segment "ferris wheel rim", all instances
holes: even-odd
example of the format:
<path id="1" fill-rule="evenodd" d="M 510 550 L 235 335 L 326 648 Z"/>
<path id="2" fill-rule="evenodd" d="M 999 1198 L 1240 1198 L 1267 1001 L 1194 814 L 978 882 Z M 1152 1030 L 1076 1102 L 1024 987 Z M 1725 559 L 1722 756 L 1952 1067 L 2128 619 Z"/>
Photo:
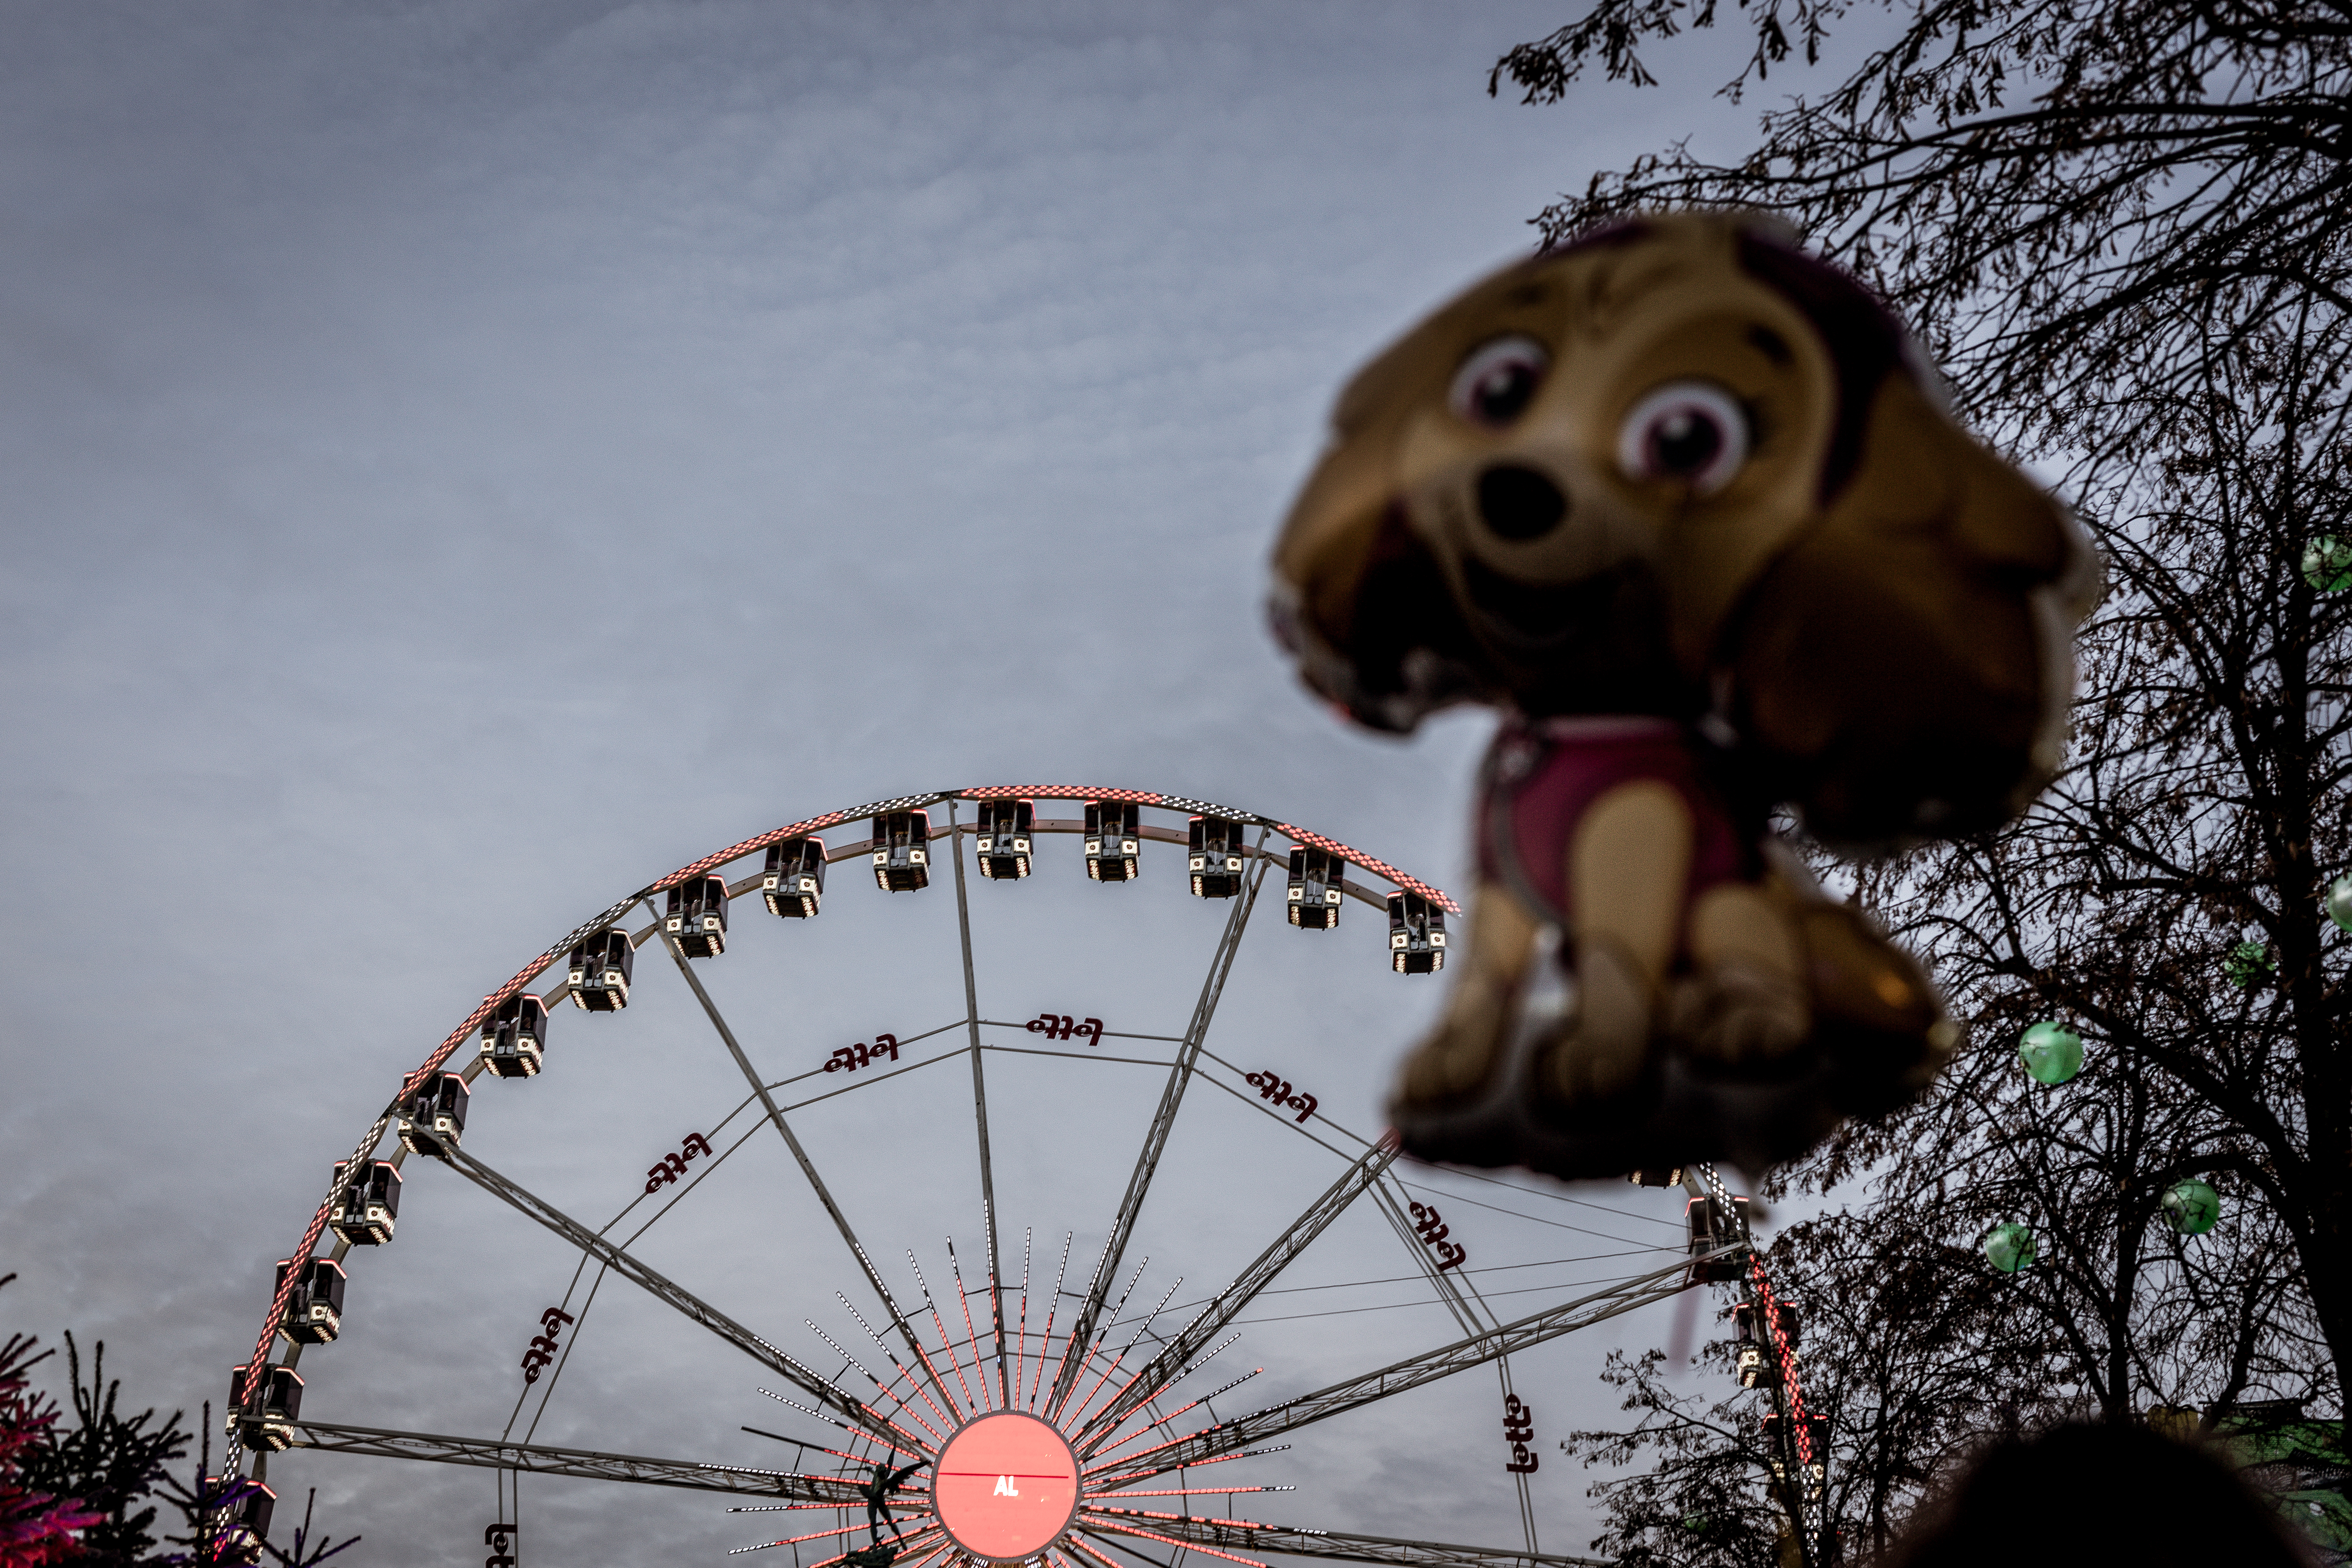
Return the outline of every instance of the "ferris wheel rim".
<path id="1" fill-rule="evenodd" d="M 772 828 L 692 861 L 636 890 L 559 938 L 478 1005 L 419 1066 L 408 1073 L 347 1164 L 352 1169 L 382 1142 L 402 1100 L 445 1063 L 500 1005 L 515 997 L 577 943 L 621 921 L 638 904 L 686 880 L 793 838 L 864 817 L 960 800 L 981 802 L 1006 799 L 1109 801 L 1220 817 L 1285 836 L 1297 845 L 1320 849 L 1385 879 L 1401 890 L 1418 894 L 1446 912 L 1459 914 L 1462 907 L 1450 894 L 1340 841 L 1263 814 L 1180 795 L 1106 786 L 1022 784 L 962 786 L 871 802 Z M 276 1290 L 248 1366 L 266 1363 L 295 1279 L 292 1271 Z M 319 1205 L 299 1246 L 288 1256 L 298 1259 L 312 1256 L 341 1189 L 339 1181 Z"/>

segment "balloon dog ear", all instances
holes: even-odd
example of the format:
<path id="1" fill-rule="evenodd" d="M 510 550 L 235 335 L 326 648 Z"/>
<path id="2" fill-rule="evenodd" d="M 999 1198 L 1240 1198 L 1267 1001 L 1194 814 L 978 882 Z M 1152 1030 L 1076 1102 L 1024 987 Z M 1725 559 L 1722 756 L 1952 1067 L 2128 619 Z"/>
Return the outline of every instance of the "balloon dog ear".
<path id="1" fill-rule="evenodd" d="M 1885 375 L 1868 409 L 1856 464 L 1814 524 L 1769 566 L 1751 589 L 1720 651 L 1738 705 L 1739 729 L 1776 773 L 1774 794 L 1798 803 L 1812 833 L 1830 842 L 1872 846 L 1983 830 L 2008 819 L 2049 781 L 2062 757 L 2074 679 L 2070 633 L 2095 599 L 2099 574 L 2090 543 L 2067 510 L 1956 426 L 1910 374 Z"/>
<path id="2" fill-rule="evenodd" d="M 1276 637 L 1297 659 L 1306 683 L 1372 728 L 1404 733 L 1437 708 L 1493 696 L 1494 682 L 1434 559 L 1401 514 L 1397 454 L 1403 426 L 1415 412 L 1439 399 L 1454 368 L 1464 321 L 1474 319 L 1524 270 L 1516 267 L 1484 281 L 1433 315 L 1354 374 L 1337 402 L 1330 440 L 1285 521 L 1274 553 L 1269 614 Z"/>

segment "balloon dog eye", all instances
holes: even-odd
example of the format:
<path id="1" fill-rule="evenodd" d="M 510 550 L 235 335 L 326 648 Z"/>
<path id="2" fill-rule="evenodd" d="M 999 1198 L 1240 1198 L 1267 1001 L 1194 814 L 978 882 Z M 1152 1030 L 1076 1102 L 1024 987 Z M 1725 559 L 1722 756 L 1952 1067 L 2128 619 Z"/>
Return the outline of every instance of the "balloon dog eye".
<path id="1" fill-rule="evenodd" d="M 1716 493 L 1730 482 L 1748 458 L 1750 439 L 1748 420 L 1739 403 L 1725 388 L 1709 382 L 1694 380 L 1671 383 L 1645 395 L 1626 416 L 1619 433 L 1617 458 L 1622 472 L 1635 481 L 1666 480 L 1685 484 L 1702 496 Z"/>
<path id="2" fill-rule="evenodd" d="M 1543 345 L 1528 336 L 1515 334 L 1492 340 L 1473 352 L 1456 371 L 1449 393 L 1448 405 L 1456 416 L 1469 423 L 1497 428 L 1512 423 L 1526 410 L 1549 365 L 1549 354 Z"/>

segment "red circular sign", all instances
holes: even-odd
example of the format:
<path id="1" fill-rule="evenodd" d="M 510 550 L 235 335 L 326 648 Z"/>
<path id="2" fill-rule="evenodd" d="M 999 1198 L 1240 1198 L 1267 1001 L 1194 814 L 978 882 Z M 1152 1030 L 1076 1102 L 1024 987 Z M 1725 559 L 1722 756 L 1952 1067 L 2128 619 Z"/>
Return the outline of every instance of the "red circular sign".
<path id="1" fill-rule="evenodd" d="M 1001 1563 L 1034 1557 L 1063 1533 L 1075 1517 L 1078 1498 L 1078 1467 L 1075 1453 L 1057 1429 L 1040 1418 L 1019 1411 L 1000 1411 L 979 1416 L 953 1434 L 941 1452 L 934 1472 L 934 1507 L 944 1530 L 956 1545 L 974 1556 Z"/>

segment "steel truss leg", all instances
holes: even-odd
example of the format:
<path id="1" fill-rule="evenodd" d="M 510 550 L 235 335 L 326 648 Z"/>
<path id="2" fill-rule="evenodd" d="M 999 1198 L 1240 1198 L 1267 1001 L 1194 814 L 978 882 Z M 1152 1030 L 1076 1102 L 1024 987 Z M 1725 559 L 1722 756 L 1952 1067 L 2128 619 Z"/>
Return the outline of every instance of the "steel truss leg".
<path id="1" fill-rule="evenodd" d="M 1108 1436 L 1126 1415 L 1152 1398 L 1162 1387 L 1187 1370 L 1193 1358 L 1363 1193 L 1372 1188 L 1398 1155 L 1393 1139 L 1384 1138 L 1370 1148 L 1201 1311 L 1127 1386 L 1075 1435 L 1078 1447 L 1087 1449 L 1089 1434 Z"/>
<path id="2" fill-rule="evenodd" d="M 296 1422 L 294 1447 L 719 1492 L 753 1495 L 847 1507 L 863 1507 L 865 1495 L 854 1483 L 836 1479 L 707 1463 L 645 1458 L 496 1440 L 466 1438 L 309 1421 Z"/>
<path id="3" fill-rule="evenodd" d="M 987 1261 L 999 1373 L 1000 1409 L 1012 1404 L 1000 1261 L 997 1207 L 994 1203 L 990 1134 L 976 994 L 976 981 L 965 869 L 956 802 L 949 800 L 950 844 L 953 866 L 970 1044 L 979 1164 L 986 1236 Z"/>
<path id="4" fill-rule="evenodd" d="M 1268 832 L 1261 828 L 1257 847 L 1261 851 L 1242 897 L 1236 900 L 1216 949 L 1192 1018 L 1086 1296 L 1070 1329 L 1069 1351 L 1056 1376 L 1046 1409 L 1057 1412 L 1087 1360 L 1087 1346 L 1153 1177 L 1198 1058 L 1268 864 L 1261 852 Z"/>
<path id="5" fill-rule="evenodd" d="M 1686 1287 L 1691 1263 L 1747 1251 L 1740 1243 L 1664 1268 L 1318 1391 L 1208 1428 L 1135 1456 L 1136 1468 L 1097 1484 L 1124 1483 L 1234 1453 L 1309 1424 L 1369 1405 L 1677 1294 Z"/>
<path id="6" fill-rule="evenodd" d="M 921 1351 L 906 1324 L 906 1316 L 864 1248 L 841 1209 L 710 996 L 677 944 L 664 937 L 664 943 L 711 1023 L 802 1170 L 812 1189 L 835 1225 L 909 1351 L 921 1360 Z M 948 1392 L 932 1373 L 937 1393 L 944 1399 Z"/>
<path id="7" fill-rule="evenodd" d="M 1522 1551 L 1517 1552 L 1268 1525 L 1227 1524 L 1193 1518 L 1169 1519 L 1156 1517 L 1137 1521 L 1157 1534 L 1202 1547 L 1263 1552 L 1349 1562 L 1401 1565 L 1404 1568 L 1615 1568 L 1599 1560 Z M 1090 1529 L 1115 1531 L 1122 1528 L 1116 1519 L 1097 1517 L 1091 1510 L 1084 1521 Z"/>
<path id="8" fill-rule="evenodd" d="M 443 1161 L 483 1188 L 789 1381 L 815 1401 L 858 1426 L 894 1445 L 908 1435 L 895 1430 L 884 1416 L 844 1392 L 742 1325 L 706 1303 L 617 1246 L 484 1164 L 462 1149 L 447 1147 Z"/>

